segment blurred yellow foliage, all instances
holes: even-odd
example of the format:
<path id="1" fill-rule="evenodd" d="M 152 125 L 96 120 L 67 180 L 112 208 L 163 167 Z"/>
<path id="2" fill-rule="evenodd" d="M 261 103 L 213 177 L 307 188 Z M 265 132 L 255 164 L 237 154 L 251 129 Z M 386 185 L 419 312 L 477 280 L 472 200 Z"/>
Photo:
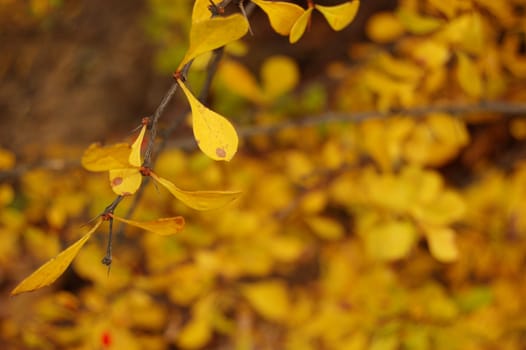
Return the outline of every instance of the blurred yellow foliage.
<path id="1" fill-rule="evenodd" d="M 114 236 L 112 270 L 99 263 L 105 253 L 101 239 L 89 239 L 94 230 L 78 240 L 79 228 L 116 198 L 105 178 L 72 168 L 54 170 L 44 166 L 26 169 L 17 150 L 0 149 L 0 174 L 8 174 L 0 186 L 0 275 L 5 294 L 43 261 L 58 253 L 63 243 L 78 241 L 34 273 L 13 292 L 24 292 L 46 285 L 66 271 L 53 287 L 5 301 L 0 326 L 0 343 L 12 349 L 283 349 L 287 350 L 480 349 L 524 349 L 526 274 L 526 163 L 524 159 L 525 124 L 522 111 L 506 114 L 462 107 L 523 101 L 526 72 L 523 5 L 519 0 L 492 1 L 488 0 L 403 0 L 392 11 L 375 13 L 367 19 L 365 30 L 370 42 L 352 44 L 348 61 L 324 62 L 308 80 L 321 80 L 321 89 L 308 91 L 301 62 L 275 51 L 245 65 L 227 56 L 217 69 L 220 83 L 212 88 L 214 104 L 239 113 L 235 125 L 250 124 L 237 155 L 233 147 L 214 155 L 232 162 L 215 162 L 200 153 L 171 148 L 160 154 L 151 177 L 168 192 L 148 185 L 131 221 L 123 218 L 132 201 L 126 197 L 113 216 L 117 231 L 126 222 L 124 234 Z M 209 20 L 209 1 L 198 0 L 190 17 L 191 1 L 149 0 L 151 12 L 148 27 L 157 42 L 181 45 L 180 30 L 194 33 L 190 53 L 172 52 L 168 63 L 187 62 L 223 42 L 200 42 L 217 20 Z M 260 0 L 253 2 L 266 13 L 274 30 L 298 41 L 316 15 L 338 30 L 357 0 L 329 9 L 312 2 L 307 9 L 290 3 Z M 92 145 L 84 155 L 84 166 L 93 171 L 119 170 L 109 181 L 134 175 L 142 184 L 142 136 L 132 144 Z M 223 40 L 236 38 L 249 30 L 245 18 L 239 14 L 223 32 Z M 333 117 L 328 108 L 344 113 L 375 111 L 354 122 L 324 123 Z M 237 188 L 244 192 L 184 191 L 156 174 L 175 179 L 185 188 Z M 31 1 L 29 5 L 41 17 L 52 8 L 53 1 Z M 214 116 L 192 95 L 188 98 L 204 121 Z M 315 111 L 321 122 L 298 126 L 295 119 Z M 256 127 L 277 124 L 285 127 L 263 132 Z M 220 127 L 204 122 L 204 129 L 213 134 Z M 170 194 L 195 209 L 216 209 L 204 212 L 188 209 Z M 258 30 L 250 18 L 257 44 Z M 248 44 L 250 55 L 259 49 Z"/>

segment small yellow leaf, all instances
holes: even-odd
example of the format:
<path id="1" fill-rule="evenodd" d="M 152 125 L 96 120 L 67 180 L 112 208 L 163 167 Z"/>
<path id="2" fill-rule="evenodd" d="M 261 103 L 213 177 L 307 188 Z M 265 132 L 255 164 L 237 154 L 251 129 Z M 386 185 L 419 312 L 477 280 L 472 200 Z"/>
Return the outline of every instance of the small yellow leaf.
<path id="1" fill-rule="evenodd" d="M 404 28 L 397 17 L 391 12 L 378 12 L 370 17 L 366 25 L 366 32 L 369 38 L 373 41 L 380 43 L 386 43 L 391 42 L 395 40 L 401 36 L 404 32 Z"/>
<path id="2" fill-rule="evenodd" d="M 203 153 L 212 159 L 217 160 L 223 160 L 227 161 L 231 160 L 237 150 L 238 144 L 238 138 L 237 133 L 234 127 L 226 118 L 207 108 L 196 99 L 181 80 L 177 80 L 187 98 L 190 104 L 192 112 L 192 119 L 193 131 L 195 139 Z"/>
<path id="3" fill-rule="evenodd" d="M 139 167 L 142 165 L 141 158 L 141 151 L 142 143 L 144 138 L 147 125 L 143 125 L 143 127 L 142 127 L 139 135 L 131 147 L 131 151 L 129 157 L 129 164 L 130 164 L 135 167 Z"/>
<path id="4" fill-rule="evenodd" d="M 289 34 L 294 24 L 304 12 L 304 9 L 297 5 L 285 2 L 275 1 L 254 0 L 253 2 L 263 10 L 268 16 L 271 26 L 277 33 L 285 36 Z"/>
<path id="5" fill-rule="evenodd" d="M 289 41 L 292 44 L 297 42 L 303 35 L 305 31 L 310 20 L 313 9 L 314 8 L 308 8 L 296 21 L 290 30 Z"/>
<path id="6" fill-rule="evenodd" d="M 411 53 L 414 59 L 421 63 L 430 68 L 435 68 L 443 66 L 449 60 L 450 56 L 449 48 L 444 44 L 435 40 L 430 39 L 422 41 L 418 44 L 412 49 Z"/>
<path id="7" fill-rule="evenodd" d="M 187 63 L 199 55 L 223 46 L 244 36 L 248 30 L 248 23 L 245 17 L 240 14 L 235 14 L 227 17 L 216 17 L 193 23 L 190 32 L 190 44 L 188 50 L 185 55 L 178 68 L 180 70 Z"/>
<path id="8" fill-rule="evenodd" d="M 426 17 L 422 16 L 417 13 L 407 9 L 402 8 L 396 12 L 399 19 L 409 32 L 420 35 L 429 33 L 434 31 L 438 29 L 444 23 L 442 20 L 432 17 Z"/>
<path id="9" fill-rule="evenodd" d="M 94 143 L 89 146 L 84 153 L 81 160 L 82 165 L 86 170 L 98 172 L 99 171 L 107 171 L 113 169 L 124 168 L 129 167 L 128 159 L 130 154 L 130 146 L 126 143 L 121 143 L 102 147 L 99 143 Z"/>
<path id="10" fill-rule="evenodd" d="M 102 223 L 102 219 L 100 219 L 91 230 L 80 239 L 43 265 L 20 283 L 11 293 L 11 295 L 15 295 L 26 292 L 32 291 L 49 285 L 55 281 L 65 271 L 82 247 Z"/>
<path id="11" fill-rule="evenodd" d="M 342 238 L 345 232 L 343 227 L 341 223 L 334 219 L 326 217 L 320 216 L 313 216 L 315 217 L 306 218 L 305 221 L 309 226 L 320 238 L 328 240 L 337 240 Z"/>
<path id="12" fill-rule="evenodd" d="M 222 80 L 229 90 L 239 95 L 249 99 L 254 102 L 259 103 L 263 102 L 263 94 L 255 78 L 244 66 L 237 62 L 232 60 L 223 60 L 219 68 L 219 74 Z"/>
<path id="13" fill-rule="evenodd" d="M 474 97 L 480 97 L 482 92 L 482 81 L 480 73 L 476 66 L 470 58 L 464 53 L 458 52 L 457 54 L 458 60 L 457 77 L 459 84 L 462 88 L 469 96 Z"/>
<path id="14" fill-rule="evenodd" d="M 299 80 L 299 70 L 296 63 L 290 57 L 277 55 L 271 57 L 265 61 L 261 69 L 261 76 L 264 94 L 266 98 L 271 100 L 292 90 L 297 84 Z"/>
<path id="15" fill-rule="evenodd" d="M 211 11 L 209 10 L 209 6 L 211 6 L 211 0 L 196 0 L 193 7 L 192 14 L 192 18 L 191 23 L 194 23 L 210 19 L 212 15 Z M 213 1 L 215 5 L 219 2 L 216 0 L 217 1 Z"/>
<path id="16" fill-rule="evenodd" d="M 315 5 L 315 8 L 322 13 L 333 30 L 337 31 L 341 30 L 351 23 L 355 17 L 357 13 L 359 8 L 360 2 L 359 0 L 353 0 L 355 1 L 347 2 L 333 6 L 327 6 Z"/>
<path id="17" fill-rule="evenodd" d="M 1 148 L 0 149 L 0 170 L 8 170 L 13 168 L 15 164 L 15 156 L 11 151 Z"/>
<path id="18" fill-rule="evenodd" d="M 282 281 L 276 280 L 266 280 L 268 281 L 259 282 L 244 286 L 242 289 L 243 294 L 254 308 L 258 312 L 264 317 L 272 321 L 284 321 L 288 317 L 290 308 L 290 303 L 286 285 Z"/>
<path id="19" fill-rule="evenodd" d="M 109 171 L 110 184 L 115 194 L 124 196 L 126 195 L 130 195 L 136 192 L 140 186 L 142 181 L 142 175 L 137 168 L 124 168 L 122 169 L 113 169 Z"/>
<path id="20" fill-rule="evenodd" d="M 430 250 L 432 255 L 438 260 L 442 262 L 450 262 L 455 261 L 458 257 L 458 249 L 455 240 L 455 232 L 451 228 L 445 227 L 426 227 L 426 235 Z"/>
<path id="21" fill-rule="evenodd" d="M 412 223 L 408 221 L 394 221 L 378 222 L 363 231 L 363 235 L 367 251 L 370 256 L 376 259 L 390 261 L 403 258 L 410 252 L 416 240 L 416 231 Z"/>
<path id="22" fill-rule="evenodd" d="M 241 196 L 241 192 L 237 191 L 185 191 L 178 188 L 172 183 L 164 178 L 158 177 L 155 173 L 151 173 L 150 176 L 161 185 L 164 187 L 178 199 L 191 208 L 198 210 L 208 210 L 220 208 L 232 202 Z"/>
<path id="23" fill-rule="evenodd" d="M 210 340 L 212 336 L 213 332 L 212 327 L 208 318 L 204 317 L 200 317 L 198 318 L 194 318 L 187 323 L 179 332 L 177 336 L 177 343 L 178 347 L 185 349 L 197 349 L 201 348 L 207 344 Z"/>
<path id="24" fill-rule="evenodd" d="M 144 222 L 125 219 L 114 215 L 112 217 L 116 220 L 133 226 L 138 227 L 151 232 L 161 235 L 172 235 L 180 232 L 183 230 L 185 223 L 184 218 L 181 216 L 166 218 L 161 218 L 156 220 L 148 221 L 144 221 Z"/>

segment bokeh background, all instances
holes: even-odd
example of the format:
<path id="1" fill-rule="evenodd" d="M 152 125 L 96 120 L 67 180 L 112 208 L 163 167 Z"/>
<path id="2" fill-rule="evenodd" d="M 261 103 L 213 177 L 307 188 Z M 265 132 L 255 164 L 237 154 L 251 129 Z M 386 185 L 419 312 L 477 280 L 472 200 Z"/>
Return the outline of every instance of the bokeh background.
<path id="1" fill-rule="evenodd" d="M 183 119 L 174 132 L 164 136 L 168 142 L 154 166 L 155 171 L 184 189 L 243 190 L 243 197 L 231 206 L 208 212 L 194 212 L 151 183 L 131 216 L 140 221 L 183 214 L 187 227 L 176 237 L 162 237 L 125 226 L 114 240 L 112 270 L 101 264 L 108 232 L 103 225 L 56 284 L 36 292 L 9 298 L 14 285 L 83 234 L 92 219 L 114 200 L 106 175 L 89 173 L 80 167 L 81 152 L 92 142 L 130 142 L 142 117 L 151 115 L 172 82 L 171 75 L 186 51 L 192 1 L 188 0 L 110 1 L 0 0 L 0 293 L 0 341 L 3 349 L 346 349 L 523 349 L 526 345 L 526 260 L 526 147 L 526 9 L 523 0 L 362 1 L 357 18 L 343 31 L 334 33 L 320 13 L 314 12 L 310 28 L 295 46 L 273 32 L 264 13 L 256 9 L 249 20 L 254 34 L 227 47 L 206 102 L 233 122 L 242 136 L 240 151 L 230 163 L 213 162 L 196 150 L 187 121 L 188 103 L 180 96 L 173 100 L 160 121 L 161 129 Z M 188 82 L 197 93 L 207 74 L 207 55 L 195 61 Z M 127 198 L 116 211 L 125 216 L 134 198 Z"/>

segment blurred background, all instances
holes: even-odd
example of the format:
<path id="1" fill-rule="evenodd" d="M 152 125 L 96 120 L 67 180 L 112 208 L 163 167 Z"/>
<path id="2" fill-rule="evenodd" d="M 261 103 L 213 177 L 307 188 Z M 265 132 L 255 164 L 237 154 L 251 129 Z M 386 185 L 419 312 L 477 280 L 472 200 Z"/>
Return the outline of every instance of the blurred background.
<path id="1" fill-rule="evenodd" d="M 183 215 L 187 226 L 178 236 L 163 237 L 126 226 L 114 237 L 112 270 L 100 263 L 105 251 L 108 227 L 103 225 L 52 287 L 10 298 L 9 293 L 22 279 L 81 236 L 96 216 L 115 199 L 105 174 L 88 172 L 79 165 L 82 152 L 93 142 L 132 142 L 142 117 L 152 114 L 173 81 L 171 76 L 187 50 L 192 0 L 83 1 L 79 0 L 0 0 L 0 304 L 0 342 L 4 349 L 281 349 L 293 350 L 366 349 L 524 349 L 526 342 L 526 243 L 526 105 L 526 9 L 523 0 L 440 0 L 362 1 L 356 18 L 343 31 L 334 32 L 320 12 L 313 11 L 310 27 L 296 45 L 273 31 L 264 12 L 257 7 L 249 18 L 253 34 L 227 46 L 206 99 L 207 104 L 233 122 L 242 137 L 239 152 L 230 163 L 214 162 L 195 149 L 186 100 L 177 94 L 160 120 L 161 131 L 182 120 L 173 133 L 165 134 L 167 145 L 154 165 L 155 172 L 187 190 L 242 190 L 242 198 L 228 207 L 207 212 L 192 211 L 160 188 L 148 184 L 131 217 L 137 221 Z M 196 95 L 205 83 L 209 54 L 195 60 L 187 81 Z M 133 198 L 125 198 L 115 213 L 123 217 L 133 204 Z M 314 2 L 332 7 L 338 2 Z"/>

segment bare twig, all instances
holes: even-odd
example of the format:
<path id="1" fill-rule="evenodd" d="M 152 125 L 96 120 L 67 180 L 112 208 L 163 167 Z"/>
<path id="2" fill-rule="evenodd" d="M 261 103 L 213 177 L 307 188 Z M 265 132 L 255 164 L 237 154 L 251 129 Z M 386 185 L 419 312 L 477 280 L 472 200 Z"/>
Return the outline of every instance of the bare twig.
<path id="1" fill-rule="evenodd" d="M 383 119 L 398 115 L 417 118 L 430 113 L 447 113 L 461 118 L 467 114 L 480 113 L 497 113 L 507 117 L 514 117 L 521 116 L 526 117 L 526 103 L 518 103 L 503 101 L 485 101 L 474 104 L 448 104 L 418 107 L 385 112 L 371 111 L 356 112 L 352 113 L 340 112 L 328 112 L 318 115 L 309 116 L 301 119 L 289 120 L 266 125 L 248 126 L 238 128 L 238 133 L 241 138 L 249 138 L 253 136 L 264 135 L 269 135 L 285 129 L 294 128 L 299 128 L 336 123 L 349 122 L 362 122 L 371 119 Z M 183 138 L 169 143 L 168 147 L 173 148 L 189 149 L 194 149 L 195 145 L 192 138 Z"/>

